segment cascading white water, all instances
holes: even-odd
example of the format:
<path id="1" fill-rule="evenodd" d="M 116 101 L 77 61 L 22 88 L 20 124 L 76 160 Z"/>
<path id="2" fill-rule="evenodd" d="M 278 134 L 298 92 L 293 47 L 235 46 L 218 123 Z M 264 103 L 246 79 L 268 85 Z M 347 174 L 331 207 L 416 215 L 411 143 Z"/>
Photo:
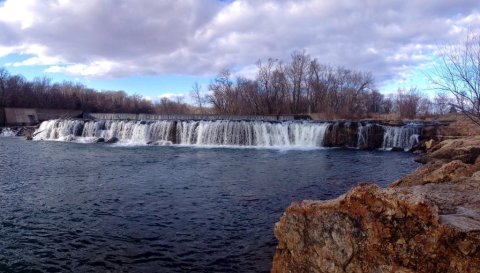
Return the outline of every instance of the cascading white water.
<path id="1" fill-rule="evenodd" d="M 358 136 L 357 141 L 357 148 L 361 148 L 366 147 L 368 146 L 368 142 L 370 133 L 370 129 L 371 129 L 373 124 L 370 124 L 362 125 L 360 122 L 357 131 Z"/>
<path id="2" fill-rule="evenodd" d="M 301 123 L 293 122 L 273 123 L 257 121 L 242 121 L 238 122 L 226 121 L 220 121 L 179 121 L 177 124 L 177 143 L 185 145 L 219 145 L 242 146 L 282 147 L 295 146 L 318 147 L 323 146 L 323 140 L 328 123 Z"/>
<path id="3" fill-rule="evenodd" d="M 415 144 L 419 142 L 419 136 L 421 132 L 421 127 L 415 126 L 408 126 L 398 127 L 388 126 L 384 126 L 384 137 L 382 147 L 384 149 L 394 148 L 395 147 L 402 148 L 406 150 L 411 149 Z"/>
<path id="4" fill-rule="evenodd" d="M 51 120 L 43 122 L 42 123 L 39 128 L 35 131 L 34 136 L 34 140 L 41 140 L 45 139 L 52 140 L 69 141 L 73 140 L 76 134 L 81 131 L 83 125 L 83 121 L 75 120 L 62 120 L 56 119 L 58 120 Z"/>
<path id="5" fill-rule="evenodd" d="M 7 128 L 0 128 L 0 137 L 12 137 L 16 136 L 16 132 L 14 131 L 10 128 L 6 127 Z"/>
<path id="6" fill-rule="evenodd" d="M 158 141 L 167 141 L 170 132 L 173 125 L 173 121 L 158 121 L 149 123 L 130 121 L 115 121 L 111 120 L 103 121 L 91 121 L 85 122 L 78 120 L 51 120 L 43 122 L 38 130 L 34 134 L 34 140 L 55 140 L 70 141 L 74 140 L 85 141 L 93 141 L 99 138 L 109 139 L 116 138 L 124 142 L 145 143 L 150 143 Z"/>
<path id="7" fill-rule="evenodd" d="M 291 122 L 275 123 L 256 121 L 163 121 L 148 122 L 107 120 L 82 122 L 78 120 L 51 120 L 42 123 L 40 127 L 35 133 L 35 140 L 90 141 L 100 138 L 107 140 L 116 137 L 122 142 L 144 143 L 173 143 L 185 145 L 213 146 L 217 145 L 275 147 L 305 146 L 306 147 L 321 147 L 328 124 L 324 123 Z"/>
<path id="8" fill-rule="evenodd" d="M 108 120 L 91 121 L 71 120 L 50 120 L 42 123 L 40 127 L 34 134 L 34 140 L 53 140 L 87 142 L 94 142 L 103 137 L 105 141 L 115 138 L 123 143 L 144 144 L 173 144 L 203 146 L 238 146 L 261 147 L 324 147 L 324 141 L 330 123 L 302 122 L 276 122 L 252 121 L 229 121 L 225 120 L 209 121 L 184 121 L 162 120 L 145 122 L 144 121 Z M 358 148 L 380 148 L 387 149 L 395 147 L 400 147 L 404 149 L 410 149 L 417 141 L 422 128 L 415 126 L 396 127 L 383 126 L 383 142 L 381 147 L 377 140 L 379 126 L 374 124 L 351 124 L 358 127 L 354 136 L 347 130 L 341 134 L 350 139 L 356 139 Z M 335 132 L 330 132 L 328 136 L 336 136 Z"/>
<path id="9" fill-rule="evenodd" d="M 86 122 L 81 135 L 86 138 L 103 138 L 107 140 L 115 137 L 123 141 L 138 143 L 149 143 L 159 141 L 167 141 L 171 129 L 173 125 L 173 121 L 156 121 L 151 123 L 130 121 L 120 121 L 108 120 L 106 121 Z"/>

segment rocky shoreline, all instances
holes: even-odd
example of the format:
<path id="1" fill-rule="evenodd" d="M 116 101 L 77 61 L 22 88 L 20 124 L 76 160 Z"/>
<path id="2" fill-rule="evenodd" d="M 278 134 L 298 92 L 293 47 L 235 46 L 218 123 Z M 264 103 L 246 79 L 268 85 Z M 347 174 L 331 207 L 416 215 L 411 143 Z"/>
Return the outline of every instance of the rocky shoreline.
<path id="1" fill-rule="evenodd" d="M 272 272 L 370 273 L 402 272 L 407 273 L 469 273 L 480 272 L 480 136 L 465 136 L 447 137 L 441 136 L 429 140 L 425 139 L 419 147 L 425 150 L 416 160 L 424 164 L 411 174 L 394 182 L 386 189 L 381 188 L 372 183 L 362 183 L 337 199 L 325 201 L 305 201 L 293 204 L 288 208 L 275 227 L 275 235 L 279 241 L 273 261 Z"/>

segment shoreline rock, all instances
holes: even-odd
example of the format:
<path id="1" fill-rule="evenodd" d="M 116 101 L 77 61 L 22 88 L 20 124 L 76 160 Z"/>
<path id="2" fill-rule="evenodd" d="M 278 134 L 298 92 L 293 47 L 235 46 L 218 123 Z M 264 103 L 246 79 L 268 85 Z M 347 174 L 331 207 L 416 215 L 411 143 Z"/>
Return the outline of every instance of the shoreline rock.
<path id="1" fill-rule="evenodd" d="M 368 273 L 402 272 L 407 273 L 469 273 L 480 272 L 480 136 L 450 139 L 439 142 L 433 141 L 425 146 L 424 164 L 411 174 L 396 181 L 385 189 L 371 183 L 362 183 L 336 199 L 324 201 L 306 201 L 291 204 L 275 227 L 275 235 L 279 241 L 273 261 L 272 272 Z"/>

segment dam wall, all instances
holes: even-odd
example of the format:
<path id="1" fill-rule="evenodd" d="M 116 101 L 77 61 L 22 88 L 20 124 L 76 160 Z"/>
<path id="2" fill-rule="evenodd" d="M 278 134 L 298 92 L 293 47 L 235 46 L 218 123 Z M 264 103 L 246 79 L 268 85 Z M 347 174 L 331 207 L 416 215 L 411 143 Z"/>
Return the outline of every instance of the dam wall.
<path id="1" fill-rule="evenodd" d="M 24 125 L 31 125 L 35 124 L 39 122 L 38 116 L 35 109 L 31 108 L 4 108 L 5 118 L 5 125 L 7 126 Z"/>
<path id="2" fill-rule="evenodd" d="M 96 120 L 58 119 L 43 122 L 35 134 L 35 140 L 54 140 L 92 142 L 121 142 L 135 144 L 170 145 L 172 144 L 202 146 L 285 147 L 343 147 L 363 149 L 390 149 L 395 148 L 409 150 L 419 141 L 423 128 L 421 124 L 413 124 L 402 126 L 384 126 L 373 123 L 357 122 L 273 121 L 221 120 L 114 120 Z"/>
<path id="3" fill-rule="evenodd" d="M 6 126 L 5 115 L 5 113 L 4 108 L 0 108 L 0 127 L 2 127 Z"/>
<path id="4" fill-rule="evenodd" d="M 29 108 L 0 108 L 0 126 L 25 126 L 34 125 L 47 120 L 56 119 L 81 118 L 82 114 L 82 111 L 75 110 L 53 109 Z"/>
<path id="5" fill-rule="evenodd" d="M 88 120 L 142 120 L 146 121 L 153 120 L 230 120 L 237 121 L 241 120 L 256 121 L 284 121 L 301 120 L 310 119 L 310 117 L 306 115 L 220 115 L 184 114 L 174 114 L 170 115 L 164 114 L 139 114 L 117 113 L 83 113 L 83 119 Z"/>

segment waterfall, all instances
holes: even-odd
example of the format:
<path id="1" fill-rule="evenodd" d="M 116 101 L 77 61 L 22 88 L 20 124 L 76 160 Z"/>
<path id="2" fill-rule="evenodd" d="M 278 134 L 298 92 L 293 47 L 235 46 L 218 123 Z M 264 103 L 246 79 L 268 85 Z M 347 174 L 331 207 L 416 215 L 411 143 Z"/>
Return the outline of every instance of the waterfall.
<path id="1" fill-rule="evenodd" d="M 39 128 L 35 131 L 34 135 L 35 135 L 34 139 L 38 140 L 42 139 L 55 140 L 66 141 L 70 141 L 74 139 L 78 135 L 81 130 L 83 126 L 83 121 L 75 120 L 49 120 L 42 123 Z"/>
<path id="2" fill-rule="evenodd" d="M 116 138 L 124 142 L 143 143 L 151 143 L 159 141 L 169 141 L 169 134 L 174 122 L 170 121 L 157 121 L 148 123 L 137 121 L 116 121 L 112 120 L 100 121 L 91 121 L 85 122 L 78 120 L 50 120 L 42 123 L 40 127 L 35 133 L 34 140 L 53 140 L 70 141 L 75 140 L 87 142 L 102 138 L 106 140 Z"/>
<path id="3" fill-rule="evenodd" d="M 173 125 L 173 121 L 157 121 L 153 122 L 129 121 L 123 121 L 107 120 L 105 121 L 94 121 L 86 122 L 83 130 L 82 137 L 89 138 L 99 138 L 110 139 L 115 137 L 122 141 L 138 143 L 151 143 L 159 141 L 171 141 L 168 136 Z"/>
<path id="4" fill-rule="evenodd" d="M 293 121 L 278 122 L 258 121 L 214 120 L 167 120 L 145 121 L 121 120 L 102 120 L 90 121 L 57 119 L 43 122 L 35 133 L 34 140 L 52 140 L 86 142 L 95 142 L 101 139 L 105 141 L 115 139 L 122 143 L 163 145 L 172 144 L 195 146 L 277 147 L 284 148 L 293 147 L 348 147 L 364 149 L 388 149 L 396 147 L 409 149 L 417 142 L 422 127 L 409 125 L 401 127 L 383 126 L 373 123 L 351 122 L 341 122 L 329 123 L 325 122 Z"/>
<path id="5" fill-rule="evenodd" d="M 51 140 L 92 142 L 100 138 L 107 139 L 116 138 L 123 142 L 129 142 L 141 144 L 172 143 L 184 145 L 213 146 L 248 146 L 271 147 L 289 147 L 294 146 L 317 147 L 323 146 L 323 140 L 328 123 L 277 122 L 275 123 L 259 121 L 176 121 L 164 120 L 147 122 L 143 121 L 102 120 L 98 121 L 62 120 L 51 120 L 42 123 L 35 136 L 34 140 Z"/>
<path id="6" fill-rule="evenodd" d="M 230 121 L 220 120 L 218 121 L 182 121 L 177 123 L 177 138 L 179 144 L 188 145 L 218 145 L 241 146 L 283 147 L 294 146 L 299 146 L 318 147 L 323 146 L 323 141 L 326 129 L 328 125 L 327 123 L 289 122 L 274 123 L 257 121 Z"/>
<path id="7" fill-rule="evenodd" d="M 10 128 L 6 127 L 7 128 L 0 128 L 0 137 L 12 137 L 16 136 L 17 133 Z"/>
<path id="8" fill-rule="evenodd" d="M 384 126 L 384 135 L 382 147 L 383 149 L 396 148 L 403 148 L 404 150 L 408 150 L 412 148 L 416 143 L 418 143 L 422 128 L 420 126 L 410 125 L 399 127 L 388 126 Z"/>
<path id="9" fill-rule="evenodd" d="M 372 124 L 369 124 L 363 125 L 360 123 L 357 130 L 358 131 L 357 148 L 363 148 L 368 147 L 369 140 L 369 136 L 371 133 Z"/>

